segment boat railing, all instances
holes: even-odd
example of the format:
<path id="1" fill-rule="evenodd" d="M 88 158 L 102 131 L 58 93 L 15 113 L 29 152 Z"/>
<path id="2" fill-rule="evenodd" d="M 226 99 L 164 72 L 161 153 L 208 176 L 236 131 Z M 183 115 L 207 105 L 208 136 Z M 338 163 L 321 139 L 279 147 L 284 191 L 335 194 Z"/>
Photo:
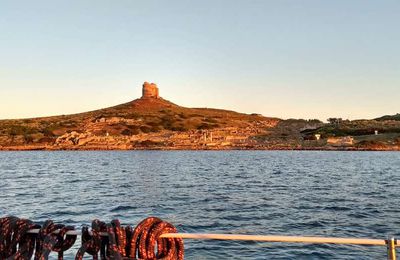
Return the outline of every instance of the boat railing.
<path id="1" fill-rule="evenodd" d="M 399 241 L 393 237 L 386 239 L 351 238 L 328 237 L 308 236 L 288 236 L 266 235 L 255 235 L 233 234 L 223 234 L 201 233 L 167 233 L 160 236 L 162 238 L 179 238 L 186 239 L 209 240 L 231 240 L 252 241 L 269 242 L 292 243 L 328 244 L 354 245 L 369 246 L 383 246 L 387 247 L 387 258 L 390 260 L 396 260 L 396 247 L 400 247 Z M 65 234 L 74 235 L 79 235 L 82 233 L 78 231 L 69 231 Z M 28 232 L 31 233 L 38 233 L 40 229 L 33 229 Z M 108 236 L 108 233 L 101 233 L 102 236 Z"/>

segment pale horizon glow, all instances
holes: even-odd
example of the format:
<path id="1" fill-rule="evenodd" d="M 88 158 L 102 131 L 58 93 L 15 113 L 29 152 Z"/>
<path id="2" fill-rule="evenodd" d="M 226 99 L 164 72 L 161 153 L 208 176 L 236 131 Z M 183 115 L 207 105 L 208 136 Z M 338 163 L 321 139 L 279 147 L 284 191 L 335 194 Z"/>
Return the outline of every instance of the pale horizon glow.
<path id="1" fill-rule="evenodd" d="M 0 6 L 0 119 L 27 118 L 76 113 L 99 109 L 127 102 L 140 97 L 143 81 L 158 83 L 161 97 L 186 107 L 202 107 L 226 109 L 246 113 L 258 113 L 271 117 L 316 119 L 325 120 L 330 117 L 341 117 L 345 119 L 369 119 L 400 112 L 400 2 L 395 0 L 391 1 L 354 0 L 322 1 L 311 0 L 301 1 L 173 1 L 75 1 L 16 1 L 4 0 Z"/>

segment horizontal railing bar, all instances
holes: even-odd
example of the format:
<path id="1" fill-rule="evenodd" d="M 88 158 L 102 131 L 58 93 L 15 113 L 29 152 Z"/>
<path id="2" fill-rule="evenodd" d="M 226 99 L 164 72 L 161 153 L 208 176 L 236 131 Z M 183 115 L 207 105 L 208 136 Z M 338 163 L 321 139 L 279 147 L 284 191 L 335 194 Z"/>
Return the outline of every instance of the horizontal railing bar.
<path id="1" fill-rule="evenodd" d="M 80 231 L 75 230 L 71 230 L 64 233 L 67 235 L 74 235 L 78 236 L 82 235 L 82 232 Z M 38 234 L 40 230 L 41 229 L 32 229 L 27 232 L 27 233 L 34 234 Z M 100 235 L 103 236 L 108 236 L 108 233 L 104 232 L 100 232 Z M 52 233 L 54 234 L 58 234 L 60 230 L 56 230 Z M 89 231 L 89 234 L 92 235 L 92 233 L 93 232 Z"/>
<path id="2" fill-rule="evenodd" d="M 174 238 L 191 239 L 214 240 L 231 240 L 254 241 L 270 242 L 297 243 L 329 244 L 346 244 L 359 245 L 382 246 L 387 246 L 387 241 L 383 239 L 348 238 L 323 237 L 291 236 L 286 236 L 264 235 L 251 235 L 229 234 L 217 234 L 195 233 L 168 233 L 161 235 L 161 238 Z M 69 231 L 65 234 L 70 235 L 81 235 L 81 231 L 77 231 Z M 32 229 L 27 232 L 30 233 L 38 233 L 40 229 Z M 108 236 L 107 232 L 101 232 L 100 235 L 103 236 Z M 60 231 L 58 230 L 53 233 L 57 233 Z M 399 245 L 397 241 L 396 246 Z"/>
<path id="3" fill-rule="evenodd" d="M 386 240 L 380 239 L 373 239 L 351 238 L 318 237 L 289 236 L 256 235 L 248 235 L 226 234 L 205 234 L 197 233 L 199 234 L 177 233 L 170 233 L 161 235 L 162 238 L 171 238 L 194 239 L 202 239 L 225 240 L 235 240 L 252 241 L 275 242 L 302 243 L 327 244 L 346 244 L 361 245 L 382 246 L 386 246 Z"/>

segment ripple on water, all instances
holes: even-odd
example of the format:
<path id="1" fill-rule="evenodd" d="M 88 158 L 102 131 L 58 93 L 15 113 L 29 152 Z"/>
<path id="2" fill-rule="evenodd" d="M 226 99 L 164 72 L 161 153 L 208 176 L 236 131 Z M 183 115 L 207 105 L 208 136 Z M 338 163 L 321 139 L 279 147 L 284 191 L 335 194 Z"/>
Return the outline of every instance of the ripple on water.
<path id="1" fill-rule="evenodd" d="M 89 225 L 95 217 L 109 222 L 112 218 L 120 218 L 122 222 L 134 225 L 147 216 L 155 215 L 174 223 L 180 231 L 197 233 L 212 232 L 255 234 L 306 235 L 384 238 L 389 235 L 400 236 L 398 217 L 400 213 L 396 206 L 400 204 L 400 187 L 394 183 L 400 180 L 398 169 L 400 165 L 399 153 L 390 153 L 257 151 L 198 152 L 194 151 L 170 152 L 146 151 L 94 152 L 0 152 L 0 214 L 5 215 L 12 214 L 30 218 L 38 222 L 51 219 L 81 228 L 82 224 Z M 185 245 L 187 259 L 385 259 L 385 248 L 350 246 L 312 245 L 226 241 L 204 241 L 186 240 Z M 67 252 L 66 258 L 73 258 L 73 253 Z"/>

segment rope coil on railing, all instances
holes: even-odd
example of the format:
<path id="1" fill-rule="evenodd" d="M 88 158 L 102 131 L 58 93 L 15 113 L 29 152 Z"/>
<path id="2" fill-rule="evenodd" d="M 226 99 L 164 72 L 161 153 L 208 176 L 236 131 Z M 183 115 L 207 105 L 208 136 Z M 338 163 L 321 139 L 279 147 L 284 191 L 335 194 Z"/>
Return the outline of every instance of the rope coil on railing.
<path id="1" fill-rule="evenodd" d="M 53 251 L 58 253 L 58 260 L 63 259 L 63 252 L 69 249 L 75 242 L 77 235 L 81 235 L 81 246 L 76 254 L 75 259 L 82 260 L 86 252 L 97 260 L 100 253 L 100 259 L 115 259 L 119 260 L 126 259 L 161 259 L 170 260 L 175 259 L 179 260 L 184 259 L 184 252 L 183 239 L 204 239 L 253 241 L 324 244 L 344 244 L 378 246 L 387 246 L 388 259 L 396 260 L 396 247 L 400 246 L 398 241 L 394 238 L 386 239 L 341 238 L 325 237 L 278 236 L 258 235 L 220 234 L 199 234 L 177 233 L 176 228 L 169 223 L 155 217 L 149 217 L 138 224 L 134 229 L 130 226 L 122 227 L 117 219 L 108 224 L 96 219 L 92 222 L 91 231 L 85 225 L 80 232 L 71 227 L 53 223 L 50 219 L 41 226 L 29 220 L 12 217 L 0 218 L 0 259 L 15 260 L 31 259 L 35 252 L 34 260 L 41 260 L 48 259 L 49 254 Z"/>
<path id="2" fill-rule="evenodd" d="M 138 224 L 134 230 L 131 226 L 122 227 L 118 220 L 114 220 L 107 224 L 97 219 L 92 222 L 92 229 L 90 233 L 88 227 L 83 227 L 81 234 L 81 246 L 76 254 L 75 259 L 82 260 L 86 252 L 95 259 L 99 259 L 99 252 L 101 259 L 113 259 L 117 260 L 128 259 L 147 259 L 184 260 L 184 254 L 183 240 L 180 238 L 161 238 L 162 234 L 177 232 L 176 228 L 169 223 L 154 217 L 149 217 Z M 31 259 L 33 255 L 35 260 L 47 260 L 51 252 L 57 252 L 59 260 L 63 260 L 63 253 L 72 247 L 76 240 L 78 234 L 73 227 L 56 224 L 50 220 L 45 221 L 42 226 L 35 224 L 29 220 L 11 216 L 9 217 L 0 218 L 0 259 L 15 260 L 20 260 Z"/>

